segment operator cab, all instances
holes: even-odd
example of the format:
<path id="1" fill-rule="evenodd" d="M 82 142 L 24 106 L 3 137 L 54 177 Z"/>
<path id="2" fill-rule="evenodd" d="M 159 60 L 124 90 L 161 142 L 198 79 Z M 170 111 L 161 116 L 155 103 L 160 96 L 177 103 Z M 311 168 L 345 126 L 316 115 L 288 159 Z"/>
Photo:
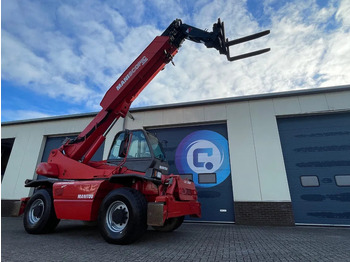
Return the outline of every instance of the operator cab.
<path id="1" fill-rule="evenodd" d="M 162 174 L 167 175 L 169 167 L 164 153 L 161 144 L 156 136 L 142 129 L 137 130 L 127 130 L 119 132 L 115 137 L 108 157 L 107 162 L 114 165 L 121 165 L 126 167 L 130 170 L 146 173 L 146 177 L 151 177 L 160 179 Z"/>

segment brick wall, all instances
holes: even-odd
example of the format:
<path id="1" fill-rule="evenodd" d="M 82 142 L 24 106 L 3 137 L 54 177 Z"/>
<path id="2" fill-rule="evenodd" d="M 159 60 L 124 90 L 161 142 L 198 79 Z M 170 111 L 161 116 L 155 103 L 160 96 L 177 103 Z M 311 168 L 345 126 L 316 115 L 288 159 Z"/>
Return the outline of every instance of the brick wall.
<path id="1" fill-rule="evenodd" d="M 235 214 L 235 220 L 236 224 L 247 225 L 264 225 L 287 226 L 291 226 L 295 225 L 291 202 L 234 202 Z"/>
<path id="2" fill-rule="evenodd" d="M 1 216 L 4 217 L 14 216 L 18 216 L 19 211 L 21 202 L 18 200 L 1 200 Z"/>

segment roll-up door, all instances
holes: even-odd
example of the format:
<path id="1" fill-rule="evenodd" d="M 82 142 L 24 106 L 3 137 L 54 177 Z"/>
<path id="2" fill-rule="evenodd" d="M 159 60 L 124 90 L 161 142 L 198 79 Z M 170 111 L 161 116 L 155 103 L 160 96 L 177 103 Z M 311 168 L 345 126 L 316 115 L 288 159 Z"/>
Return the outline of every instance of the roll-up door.
<path id="1" fill-rule="evenodd" d="M 319 224 L 350 225 L 350 112 L 323 115 L 314 115 L 299 117 L 280 118 L 277 120 L 287 175 L 292 201 L 294 215 L 296 223 Z"/>
<path id="2" fill-rule="evenodd" d="M 193 220 L 209 221 L 234 222 L 234 214 L 233 195 L 227 136 L 227 128 L 226 124 L 216 124 L 214 125 L 202 125 L 171 128 L 153 129 L 147 130 L 156 135 L 163 145 L 170 168 L 170 172 L 174 174 L 179 174 L 183 177 L 193 180 L 197 189 L 202 208 L 202 218 Z"/>

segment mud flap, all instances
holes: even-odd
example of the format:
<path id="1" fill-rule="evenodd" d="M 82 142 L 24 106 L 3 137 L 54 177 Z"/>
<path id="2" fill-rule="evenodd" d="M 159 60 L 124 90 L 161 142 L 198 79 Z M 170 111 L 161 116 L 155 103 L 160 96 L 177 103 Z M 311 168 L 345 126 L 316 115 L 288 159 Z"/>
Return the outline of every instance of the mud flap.
<path id="1" fill-rule="evenodd" d="M 147 217 L 147 225 L 152 226 L 163 226 L 164 224 L 164 203 L 160 202 L 150 202 L 149 204 L 148 202 Z"/>
<path id="2" fill-rule="evenodd" d="M 21 198 L 20 203 L 20 210 L 19 208 L 18 216 L 22 215 L 23 214 L 26 207 L 28 200 L 29 202 L 30 197 L 25 197 L 27 198 Z"/>

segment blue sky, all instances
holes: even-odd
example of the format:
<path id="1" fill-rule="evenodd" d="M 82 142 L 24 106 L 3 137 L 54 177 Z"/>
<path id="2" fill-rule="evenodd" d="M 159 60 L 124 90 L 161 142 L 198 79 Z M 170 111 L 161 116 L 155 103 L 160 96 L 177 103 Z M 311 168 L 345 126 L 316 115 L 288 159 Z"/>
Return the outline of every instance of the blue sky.
<path id="1" fill-rule="evenodd" d="M 174 19 L 179 18 L 185 23 L 204 29 L 211 29 L 219 16 L 225 23 L 226 36 L 232 39 L 269 29 L 271 34 L 256 41 L 235 47 L 231 52 L 237 54 L 267 47 L 272 51 L 263 55 L 231 63 L 216 51 L 197 44 L 186 41 L 174 59 L 175 67 L 169 64 L 149 85 L 134 102 L 133 107 L 220 98 L 311 88 L 350 84 L 350 1 L 344 0 L 229 0 L 215 1 L 201 0 L 197 1 L 153 0 L 120 0 L 116 1 L 80 0 L 8 0 L 1 3 L 1 122 L 7 121 L 100 111 L 99 104 L 104 94 L 130 64 L 156 36 L 160 34 Z"/>

